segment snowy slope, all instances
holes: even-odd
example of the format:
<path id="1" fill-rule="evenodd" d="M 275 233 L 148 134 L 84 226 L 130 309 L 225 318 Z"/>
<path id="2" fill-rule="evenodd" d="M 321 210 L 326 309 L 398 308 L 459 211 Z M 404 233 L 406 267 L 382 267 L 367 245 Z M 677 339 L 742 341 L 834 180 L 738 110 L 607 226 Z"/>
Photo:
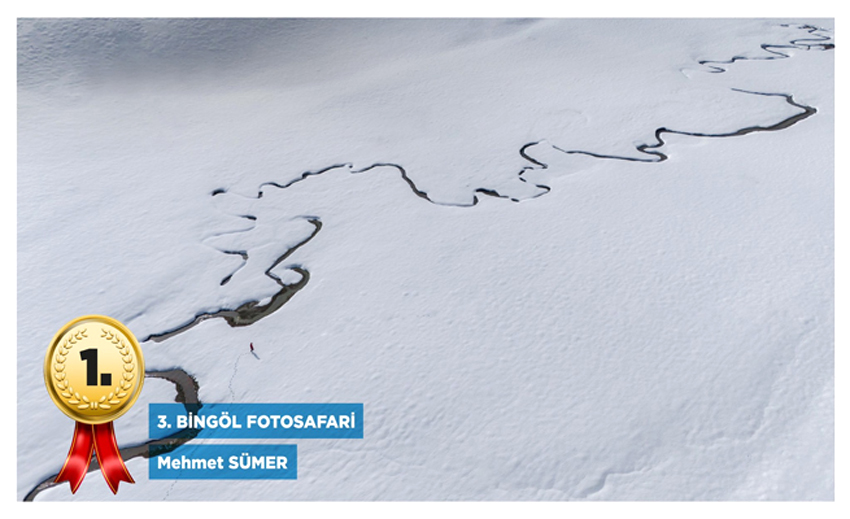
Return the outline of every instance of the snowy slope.
<path id="1" fill-rule="evenodd" d="M 791 20 L 207 20 L 23 21 L 19 23 L 18 345 L 19 498 L 59 469 L 73 425 L 50 402 L 40 380 L 44 351 L 56 328 L 77 315 L 100 312 L 122 320 L 141 338 L 182 329 L 198 316 L 270 301 L 283 285 L 302 284 L 281 308 L 248 326 L 232 328 L 220 317 L 143 344 L 148 370 L 183 368 L 197 379 L 202 402 L 364 402 L 367 415 L 364 440 L 301 440 L 298 481 L 234 483 L 148 481 L 143 459 L 128 463 L 138 484 L 122 486 L 117 499 L 525 500 L 833 499 L 833 328 L 832 53 L 823 46 L 831 21 L 811 21 L 828 30 L 812 31 Z M 171 400 L 166 381 L 146 386 L 133 414 L 115 424 L 122 446 L 145 441 L 146 404 Z M 73 497 L 63 485 L 38 494 L 39 499 L 116 499 L 93 473 Z M 696 137 L 666 132 L 659 156 L 638 151 L 641 144 L 654 145 L 657 128 L 725 137 Z M 259 360 L 246 352 L 253 341 Z"/>

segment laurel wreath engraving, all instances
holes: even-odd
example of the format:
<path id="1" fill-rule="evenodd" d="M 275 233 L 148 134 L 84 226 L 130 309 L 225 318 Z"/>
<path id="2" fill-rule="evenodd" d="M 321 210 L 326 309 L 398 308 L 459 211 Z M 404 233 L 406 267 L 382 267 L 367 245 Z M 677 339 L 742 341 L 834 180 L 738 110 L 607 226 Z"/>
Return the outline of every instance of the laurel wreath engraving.
<path id="1" fill-rule="evenodd" d="M 127 395 L 133 384 L 135 366 L 130 349 L 122 337 L 105 328 L 101 328 L 102 332 L 101 337 L 115 345 L 122 357 L 124 372 L 118 385 L 107 395 L 96 401 L 91 401 L 87 396 L 78 394 L 69 383 L 64 372 L 68 353 L 78 341 L 88 337 L 87 329 L 83 329 L 67 337 L 56 353 L 54 366 L 56 383 L 56 387 L 60 389 L 60 394 L 67 400 L 69 404 L 74 405 L 80 410 L 90 409 L 95 410 L 99 409 L 110 410 L 114 405 L 118 405 Z"/>

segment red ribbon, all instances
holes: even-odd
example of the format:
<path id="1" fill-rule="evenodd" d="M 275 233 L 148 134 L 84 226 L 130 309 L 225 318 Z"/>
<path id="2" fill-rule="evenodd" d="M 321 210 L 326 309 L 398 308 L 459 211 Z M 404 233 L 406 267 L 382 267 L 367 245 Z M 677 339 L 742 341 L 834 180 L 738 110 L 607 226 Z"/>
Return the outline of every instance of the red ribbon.
<path id="1" fill-rule="evenodd" d="M 112 422 L 94 425 L 76 422 L 75 432 L 66 462 L 54 481 L 56 484 L 67 480 L 71 485 L 72 494 L 76 492 L 88 471 L 93 450 L 96 456 L 102 473 L 113 493 L 117 495 L 119 481 L 134 482 L 119 453 Z"/>

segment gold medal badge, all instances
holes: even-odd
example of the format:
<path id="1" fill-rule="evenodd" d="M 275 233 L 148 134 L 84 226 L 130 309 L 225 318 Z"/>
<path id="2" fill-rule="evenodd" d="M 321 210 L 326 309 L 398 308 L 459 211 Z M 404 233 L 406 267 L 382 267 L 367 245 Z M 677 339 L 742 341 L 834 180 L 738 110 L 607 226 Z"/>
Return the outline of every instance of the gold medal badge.
<path id="1" fill-rule="evenodd" d="M 135 337 L 126 327 L 116 320 L 105 316 L 91 315 L 75 319 L 64 326 L 54 337 L 47 352 L 44 367 L 45 384 L 52 400 L 62 412 L 76 421 L 76 429 L 67 459 L 55 482 L 69 481 L 73 493 L 78 489 L 88 469 L 92 454 L 96 455 L 102 472 L 113 493 L 117 493 L 119 481 L 134 482 L 123 462 L 117 447 L 112 421 L 124 414 L 135 402 L 141 391 L 144 375 L 144 363 L 141 349 Z"/>

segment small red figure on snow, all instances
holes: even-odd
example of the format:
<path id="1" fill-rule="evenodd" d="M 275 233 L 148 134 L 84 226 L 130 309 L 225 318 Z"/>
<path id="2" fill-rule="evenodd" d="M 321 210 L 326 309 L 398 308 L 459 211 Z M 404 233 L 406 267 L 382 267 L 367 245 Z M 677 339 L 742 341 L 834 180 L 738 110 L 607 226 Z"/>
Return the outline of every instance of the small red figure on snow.
<path id="1" fill-rule="evenodd" d="M 250 344 L 250 350 L 253 354 L 254 351 L 254 347 L 252 341 Z"/>

